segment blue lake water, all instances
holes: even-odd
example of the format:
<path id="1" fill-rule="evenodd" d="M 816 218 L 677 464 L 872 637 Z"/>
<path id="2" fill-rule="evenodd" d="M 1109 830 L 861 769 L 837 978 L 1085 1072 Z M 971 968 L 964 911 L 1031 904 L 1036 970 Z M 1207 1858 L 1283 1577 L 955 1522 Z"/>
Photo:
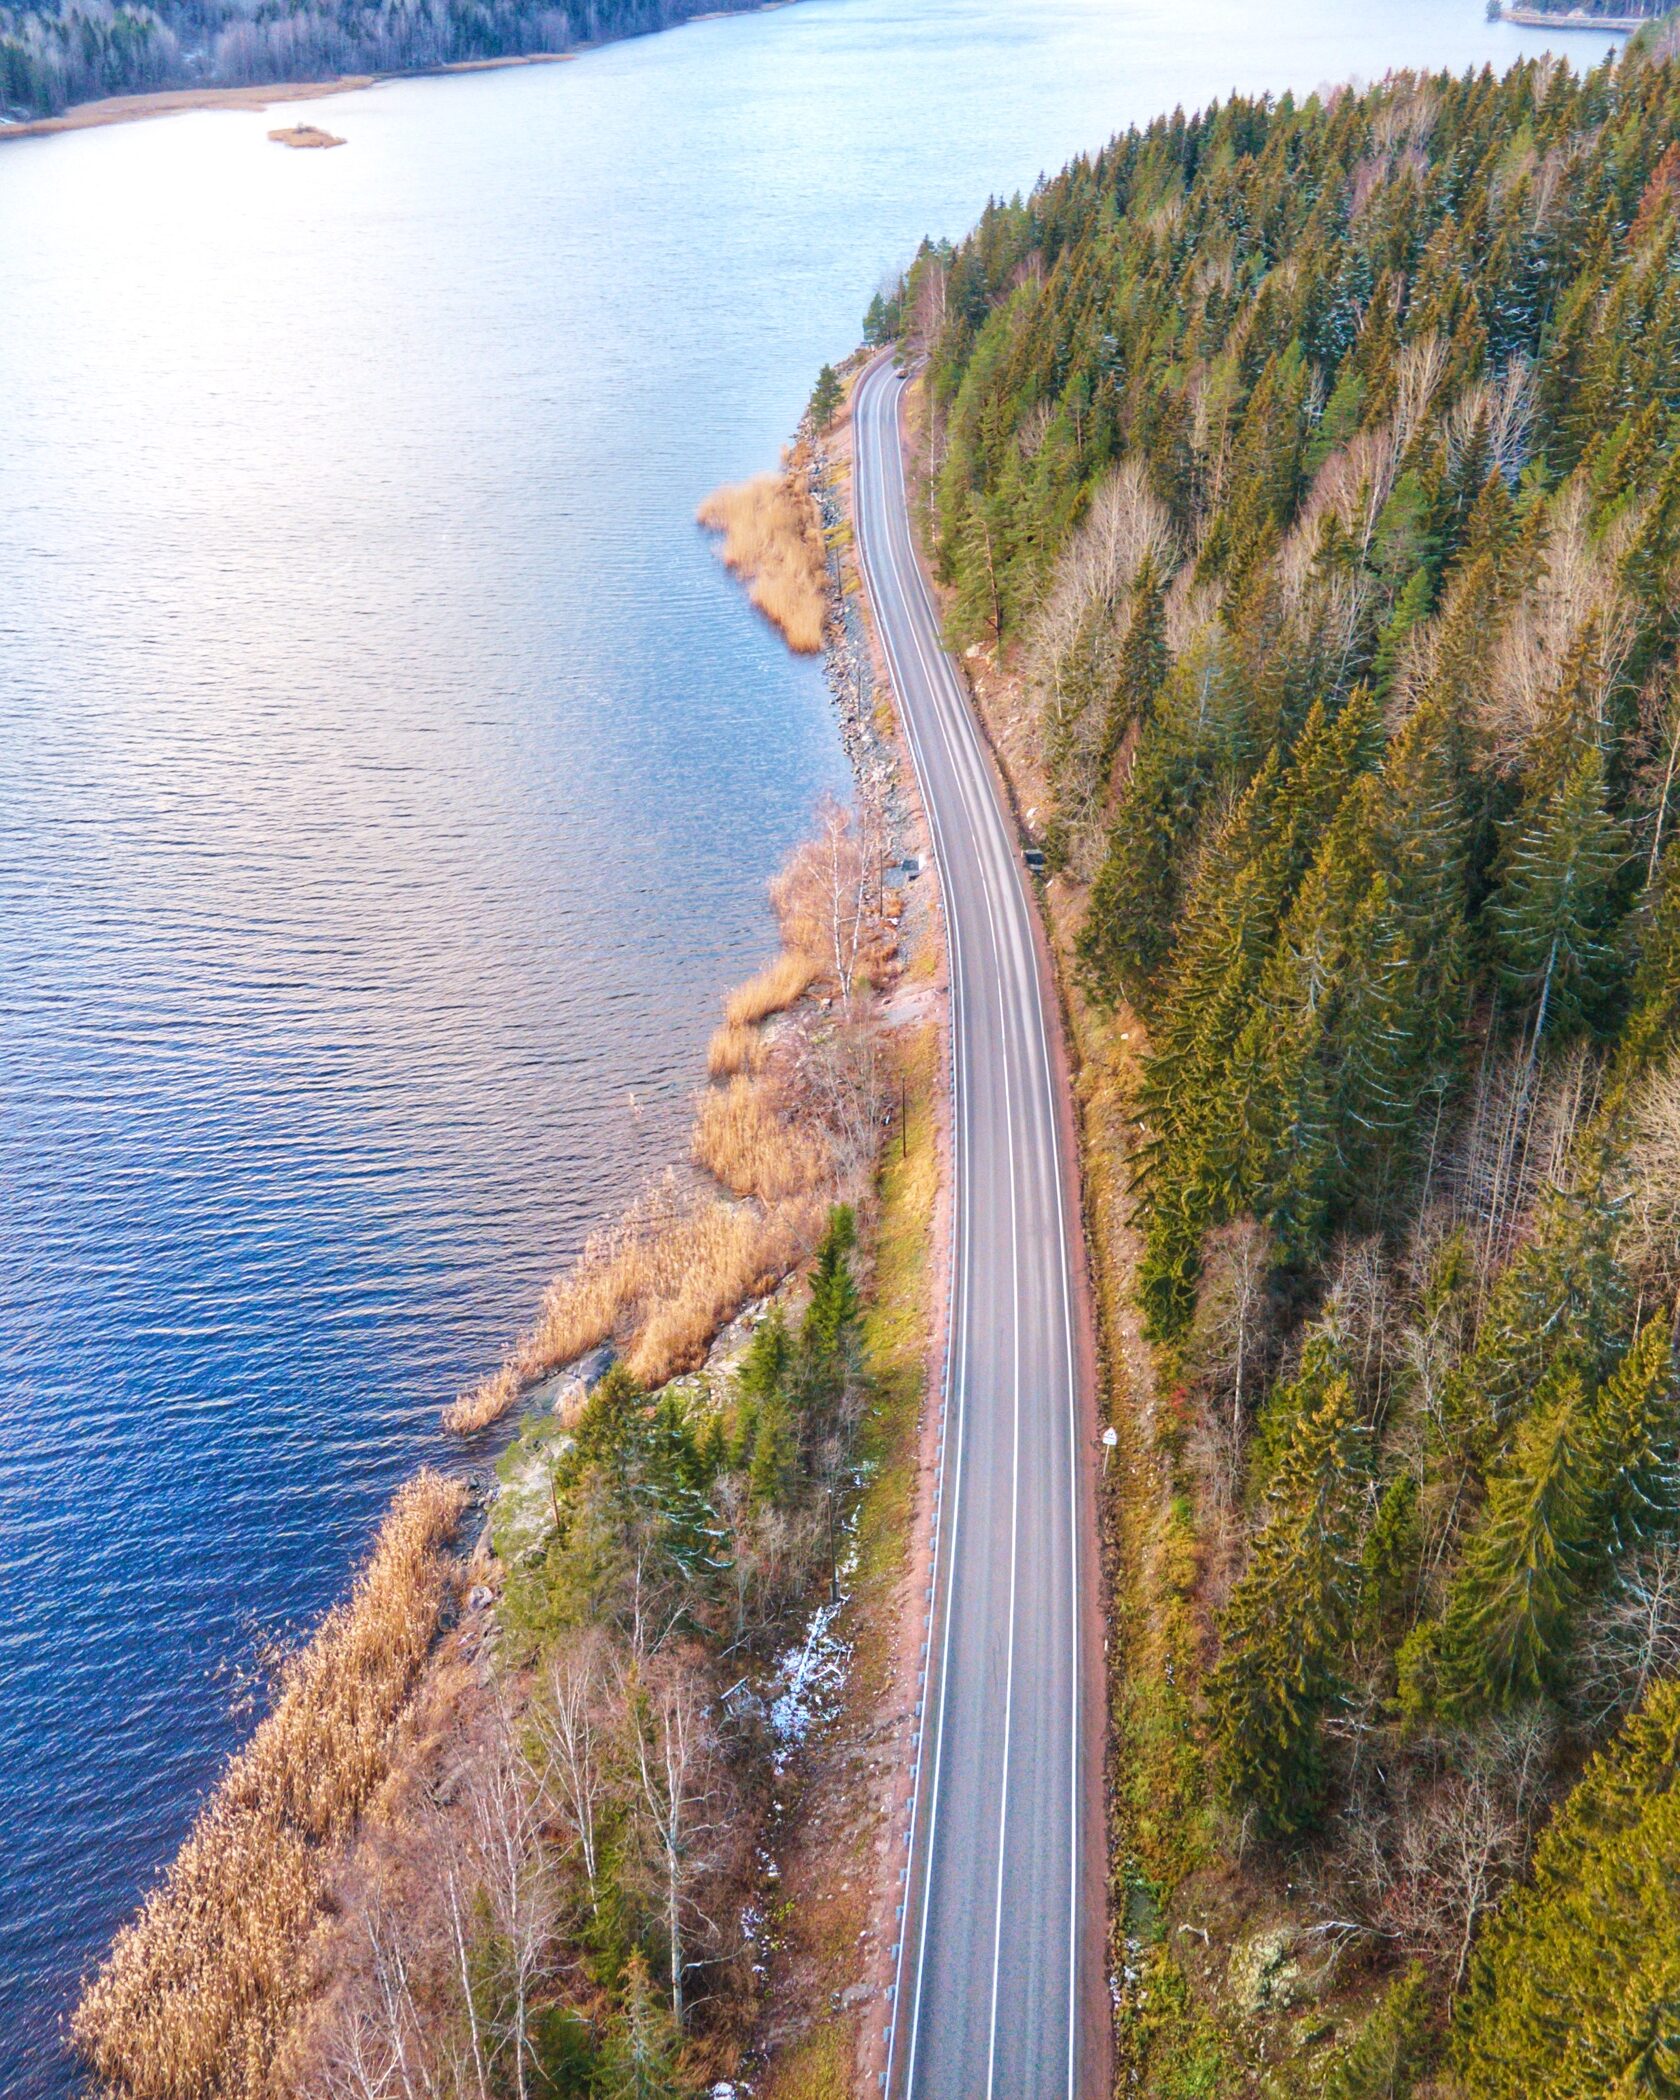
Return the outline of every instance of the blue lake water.
<path id="1" fill-rule="evenodd" d="M 844 769 L 818 668 L 790 660 L 724 577 L 691 514 L 710 486 L 770 464 L 822 361 L 849 349 L 868 295 L 925 232 L 957 235 L 984 203 L 1157 109 L 1415 64 L 1501 63 L 1544 39 L 1483 21 L 1481 0 L 1205 0 L 805 0 L 538 67 L 386 85 L 298 111 L 347 137 L 343 151 L 293 155 L 265 142 L 274 114 L 214 113 L 0 146 L 0 1867 L 0 2094 L 26 2100 L 72 2088 L 59 2031 L 76 1983 L 167 1857 L 241 1731 L 240 1678 L 265 1635 L 309 1622 L 340 1594 L 394 1483 L 421 1460 L 451 1458 L 436 1413 L 522 1323 L 547 1275 L 680 1145 L 718 995 L 769 951 L 764 881 Z"/>

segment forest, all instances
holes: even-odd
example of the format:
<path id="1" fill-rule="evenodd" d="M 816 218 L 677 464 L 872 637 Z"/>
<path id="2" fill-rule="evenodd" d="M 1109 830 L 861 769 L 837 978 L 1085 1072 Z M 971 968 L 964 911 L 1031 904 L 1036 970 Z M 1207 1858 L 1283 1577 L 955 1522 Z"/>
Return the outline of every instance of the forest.
<path id="1" fill-rule="evenodd" d="M 1662 0 L 1522 0 L 1526 9 L 1535 13 L 1560 15 L 1575 14 L 1616 19 L 1637 18 L 1656 19 L 1667 11 Z"/>
<path id="2" fill-rule="evenodd" d="M 927 520 L 954 643 L 1018 694 L 1049 801 L 1032 814 L 1073 940 L 1088 1082 L 1111 1052 L 1129 1193 L 1112 1239 L 1146 1376 L 1115 1371 L 1114 1957 L 1123 2090 L 1201 2094 L 1573 2096 L 1680 2092 L 1680 1422 L 1672 1328 L 1680 1279 L 1680 44 L 1659 28 L 1585 75 L 1556 60 L 1173 113 L 987 213 L 959 247 L 928 246 L 867 326 L 926 361 Z"/>
<path id="3" fill-rule="evenodd" d="M 401 72 L 470 60 L 567 51 L 579 45 L 663 29 L 703 11 L 710 0 L 571 0 L 571 4 L 543 4 L 543 0 L 154 0 L 154 4 L 129 4 L 129 0 L 63 0 L 44 7 L 0 6 L 0 113 L 24 118 L 58 113 L 71 104 L 95 98 L 185 86 L 229 86 L 313 80 L 360 72 Z"/>

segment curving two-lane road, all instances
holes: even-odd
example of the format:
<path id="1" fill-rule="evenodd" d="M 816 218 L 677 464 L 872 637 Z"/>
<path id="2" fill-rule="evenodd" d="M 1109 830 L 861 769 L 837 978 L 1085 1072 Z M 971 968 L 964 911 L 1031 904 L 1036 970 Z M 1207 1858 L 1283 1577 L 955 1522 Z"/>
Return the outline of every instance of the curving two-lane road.
<path id="1" fill-rule="evenodd" d="M 888 2039 L 891 2100 L 1080 2100 L 1101 2090 L 1106 2027 L 1101 1916 L 1103 1842 L 1095 1701 L 1094 1523 L 1077 1325 L 1078 1219 L 1068 1167 L 1064 1087 L 1026 877 L 958 671 L 946 653 L 909 531 L 899 425 L 903 380 L 887 357 L 866 371 L 853 395 L 855 513 L 864 578 L 920 786 L 941 883 L 951 986 L 954 1273 L 944 1387 L 927 1675 L 916 1757 L 911 1861 Z"/>

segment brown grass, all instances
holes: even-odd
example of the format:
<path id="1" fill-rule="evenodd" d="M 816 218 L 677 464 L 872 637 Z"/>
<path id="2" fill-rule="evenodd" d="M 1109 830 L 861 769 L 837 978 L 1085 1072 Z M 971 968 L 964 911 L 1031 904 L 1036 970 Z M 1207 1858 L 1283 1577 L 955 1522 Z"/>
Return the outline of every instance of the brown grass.
<path id="1" fill-rule="evenodd" d="M 754 1073 L 762 1068 L 766 1052 L 765 1040 L 754 1027 L 725 1022 L 714 1032 L 708 1047 L 707 1067 L 709 1076 L 715 1080 L 730 1078 L 744 1072 Z"/>
<path id="2" fill-rule="evenodd" d="M 443 1410 L 445 1429 L 468 1436 L 501 1419 L 531 1385 L 605 1341 L 616 1341 L 637 1379 L 653 1385 L 697 1365 L 720 1325 L 789 1270 L 813 1241 L 818 1207 L 815 1192 L 838 1171 L 825 1140 L 780 1113 L 768 1083 L 757 1083 L 770 1052 L 759 1024 L 797 1003 L 820 974 L 813 959 L 789 947 L 727 998 L 725 1023 L 714 1032 L 708 1051 L 708 1072 L 729 1085 L 700 1097 L 691 1155 L 735 1196 L 754 1199 L 764 1210 L 680 1193 L 670 1177 L 647 1192 L 617 1224 L 590 1239 L 576 1264 L 549 1287 L 536 1326 L 518 1341 L 499 1367 Z"/>
<path id="3" fill-rule="evenodd" d="M 755 1208 L 712 1200 L 699 1208 L 687 1226 L 658 1243 L 647 1266 L 648 1306 L 640 1332 L 625 1353 L 627 1368 L 647 1387 L 698 1365 L 719 1328 L 752 1298 L 766 1293 L 809 1254 L 822 1230 L 827 1207 L 819 1197 L 803 1195 L 777 1203 L 761 1215 Z"/>
<path id="4" fill-rule="evenodd" d="M 804 954 L 785 950 L 770 964 L 732 993 L 726 1003 L 726 1022 L 731 1029 L 749 1028 L 793 1005 L 809 987 L 817 973 L 814 963 Z"/>
<path id="5" fill-rule="evenodd" d="M 764 1209 L 683 1192 L 672 1175 L 646 1192 L 614 1227 L 591 1237 L 576 1265 L 549 1288 L 538 1321 L 496 1372 L 445 1411 L 445 1426 L 465 1435 L 498 1419 L 528 1386 L 607 1339 L 620 1341 L 627 1366 L 640 1382 L 652 1386 L 696 1365 L 721 1324 L 795 1265 L 821 1228 L 822 1205 L 813 1198 L 789 1198 Z"/>
<path id="6" fill-rule="evenodd" d="M 285 1668 L 275 1707 L 227 1769 L 165 1877 L 118 1939 L 73 2014 L 71 2041 L 111 2092 L 135 2100 L 256 2100 L 273 2092 L 269 2071 L 303 1993 L 308 1966 L 301 1951 L 318 1922 L 331 1868 L 390 1766 L 397 1730 L 455 1578 L 443 1549 L 466 1504 L 464 1484 L 425 1471 L 399 1491 L 350 1600 L 327 1615 L 312 1642 Z"/>
<path id="7" fill-rule="evenodd" d="M 828 1147 L 815 1132 L 778 1112 L 774 1091 L 767 1081 L 739 1076 L 722 1088 L 708 1090 L 700 1099 L 692 1144 L 692 1158 L 735 1194 L 770 1202 L 811 1191 L 831 1176 L 832 1163 Z"/>
<path id="8" fill-rule="evenodd" d="M 706 499 L 697 513 L 701 525 L 724 534 L 723 558 L 729 569 L 747 584 L 751 601 L 777 625 L 794 651 L 816 654 L 824 647 L 828 607 L 826 555 L 814 502 L 790 465 L 783 472 L 760 475 L 746 482 L 721 488 Z"/>

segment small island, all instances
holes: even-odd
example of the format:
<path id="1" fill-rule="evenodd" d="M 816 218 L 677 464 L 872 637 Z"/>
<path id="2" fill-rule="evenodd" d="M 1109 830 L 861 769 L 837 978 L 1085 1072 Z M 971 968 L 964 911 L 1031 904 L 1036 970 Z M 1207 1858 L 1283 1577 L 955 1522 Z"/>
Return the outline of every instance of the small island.
<path id="1" fill-rule="evenodd" d="M 344 145 L 344 139 L 312 124 L 299 123 L 292 126 L 272 129 L 267 134 L 268 139 L 296 149 L 332 148 Z"/>

